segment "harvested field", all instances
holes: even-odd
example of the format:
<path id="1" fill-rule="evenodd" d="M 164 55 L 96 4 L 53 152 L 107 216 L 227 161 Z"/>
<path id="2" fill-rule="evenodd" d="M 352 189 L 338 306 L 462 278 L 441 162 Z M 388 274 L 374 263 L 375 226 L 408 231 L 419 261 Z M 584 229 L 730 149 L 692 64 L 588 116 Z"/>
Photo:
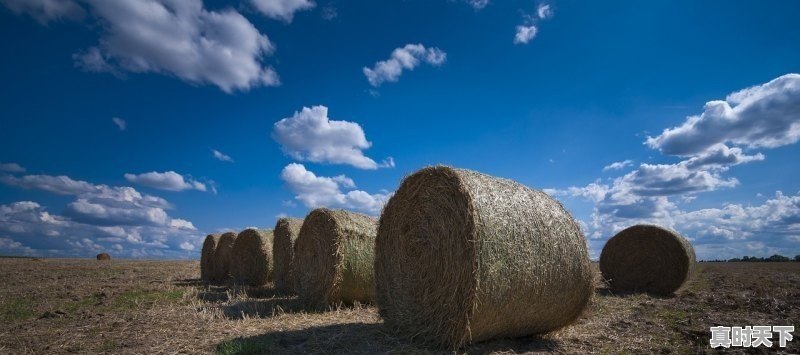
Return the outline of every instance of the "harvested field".
<path id="1" fill-rule="evenodd" d="M 208 353 L 237 354 L 266 353 L 367 353 L 395 351 L 402 353 L 440 353 L 437 349 L 425 347 L 387 333 L 373 306 L 353 306 L 322 313 L 303 310 L 297 298 L 276 293 L 271 287 L 239 289 L 207 285 L 199 280 L 199 261 L 134 261 L 117 259 L 102 263 L 92 260 L 2 258 L 0 266 L 0 353 Z M 712 353 L 708 347 L 709 327 L 717 325 L 799 325 L 800 316 L 800 262 L 782 263 L 699 263 L 690 282 L 674 296 L 664 297 L 641 294 L 617 294 L 600 284 L 588 310 L 574 325 L 542 338 L 528 337 L 478 343 L 460 350 L 464 353 L 697 353 Z M 800 353 L 800 339 L 795 331 L 795 340 L 788 343 L 785 353 Z M 596 263 L 593 268 L 599 280 Z"/>

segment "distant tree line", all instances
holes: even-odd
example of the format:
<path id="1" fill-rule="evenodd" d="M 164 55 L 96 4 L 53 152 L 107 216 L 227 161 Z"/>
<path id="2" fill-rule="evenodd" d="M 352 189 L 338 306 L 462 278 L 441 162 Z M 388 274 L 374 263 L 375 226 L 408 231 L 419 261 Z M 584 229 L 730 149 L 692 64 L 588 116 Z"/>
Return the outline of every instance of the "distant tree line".
<path id="1" fill-rule="evenodd" d="M 762 257 L 756 257 L 744 256 L 741 258 L 734 258 L 726 260 L 708 260 L 704 262 L 787 262 L 792 261 L 792 259 L 788 257 L 776 254 L 766 258 Z M 796 255 L 793 260 L 797 262 L 800 262 L 800 255 Z"/>

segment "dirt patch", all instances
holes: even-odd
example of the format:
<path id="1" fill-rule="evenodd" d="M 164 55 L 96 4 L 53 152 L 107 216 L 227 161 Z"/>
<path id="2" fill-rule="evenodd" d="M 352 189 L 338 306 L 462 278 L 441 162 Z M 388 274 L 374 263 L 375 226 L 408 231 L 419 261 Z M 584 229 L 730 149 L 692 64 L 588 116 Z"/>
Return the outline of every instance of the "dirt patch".
<path id="1" fill-rule="evenodd" d="M 213 353 L 230 354 L 275 353 L 436 353 L 440 352 L 396 336 L 385 329 L 374 307 L 361 305 L 334 308 L 328 312 L 307 311 L 295 296 L 273 291 L 271 286 L 252 288 L 209 285 L 199 280 L 199 263 L 195 261 L 138 261 L 116 260 L 100 264 L 93 260 L 58 260 L 0 259 L 0 343 L 0 353 Z M 642 294 L 618 294 L 600 284 L 587 312 L 572 326 L 547 336 L 497 340 L 480 343 L 460 350 L 468 353 L 715 353 L 708 347 L 709 327 L 719 325 L 800 325 L 800 263 L 700 263 L 687 287 L 673 296 L 664 297 Z M 795 331 L 795 338 L 784 351 L 788 353 L 800 353 L 800 342 Z"/>

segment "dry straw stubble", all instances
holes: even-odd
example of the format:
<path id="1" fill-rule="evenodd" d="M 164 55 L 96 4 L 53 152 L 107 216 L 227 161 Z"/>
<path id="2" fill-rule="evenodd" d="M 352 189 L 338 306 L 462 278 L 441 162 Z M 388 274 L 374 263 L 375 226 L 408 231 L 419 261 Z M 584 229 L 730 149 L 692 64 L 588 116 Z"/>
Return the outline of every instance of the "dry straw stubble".
<path id="1" fill-rule="evenodd" d="M 498 178 L 472 171 L 442 166 L 425 168 L 407 177 L 385 207 L 380 220 L 376 245 L 376 299 L 380 313 L 389 329 L 421 341 L 455 349 L 467 343 L 494 338 L 546 333 L 567 326 L 580 316 L 592 296 L 594 288 L 585 239 L 574 219 L 558 202 L 543 192 L 534 190 L 510 180 Z"/>
<path id="2" fill-rule="evenodd" d="M 274 269 L 273 275 L 275 288 L 280 291 L 285 292 L 292 292 L 294 289 L 292 271 L 294 263 L 294 245 L 303 223 L 303 219 L 291 218 L 280 218 L 277 222 L 274 231 L 273 253 Z"/>
<path id="3" fill-rule="evenodd" d="M 230 266 L 231 262 L 233 245 L 237 237 L 237 234 L 233 232 L 226 232 L 221 235 L 215 251 L 212 264 L 213 272 L 211 281 L 218 282 L 226 282 L 230 277 Z"/>
<path id="4" fill-rule="evenodd" d="M 230 267 L 230 271 L 233 278 L 239 284 L 254 286 L 259 286 L 267 284 L 271 279 L 273 268 L 273 253 L 272 249 L 273 237 L 273 230 L 268 230 L 246 229 L 237 236 L 232 248 L 232 255 Z"/>
<path id="5" fill-rule="evenodd" d="M 377 222 L 374 218 L 365 215 L 343 210 L 333 210 L 325 208 L 312 210 L 305 219 L 295 244 L 295 265 L 300 265 L 294 269 L 295 290 L 306 304 L 312 307 L 321 308 L 338 303 L 371 302 L 374 298 L 374 250 Z"/>
<path id="6" fill-rule="evenodd" d="M 215 253 L 221 234 L 209 234 L 205 239 L 202 247 L 201 254 L 201 279 L 205 281 L 210 281 L 213 277 L 213 265 Z"/>
<path id="7" fill-rule="evenodd" d="M 601 252 L 600 263 L 600 270 L 612 289 L 628 292 L 645 292 L 664 295 L 672 294 L 679 289 L 689 278 L 696 262 L 694 249 L 688 240 L 675 231 L 655 225 L 639 224 L 625 229 L 618 233 L 608 241 Z"/>

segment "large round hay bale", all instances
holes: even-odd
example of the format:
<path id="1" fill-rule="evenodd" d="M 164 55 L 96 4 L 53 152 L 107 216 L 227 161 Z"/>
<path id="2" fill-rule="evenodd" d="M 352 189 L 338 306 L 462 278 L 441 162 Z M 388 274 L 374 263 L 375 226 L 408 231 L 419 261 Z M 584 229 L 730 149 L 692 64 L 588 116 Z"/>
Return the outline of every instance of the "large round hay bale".
<path id="1" fill-rule="evenodd" d="M 239 233 L 232 247 L 232 255 L 230 267 L 230 271 L 233 278 L 236 282 L 243 285 L 260 286 L 265 284 L 271 281 L 273 266 L 273 253 L 272 249 L 273 237 L 273 230 L 267 230 L 247 229 Z"/>
<path id="2" fill-rule="evenodd" d="M 285 292 L 292 292 L 294 288 L 292 272 L 294 253 L 294 245 L 300 230 L 303 223 L 303 219 L 291 218 L 280 218 L 277 222 L 274 230 L 273 251 L 274 270 L 273 275 L 275 288 L 280 291 Z"/>
<path id="3" fill-rule="evenodd" d="M 233 232 L 226 232 L 221 235 L 216 248 L 212 264 L 213 272 L 211 279 L 211 281 L 218 282 L 226 282 L 230 277 L 230 266 L 231 262 L 233 245 L 237 237 L 237 234 Z"/>
<path id="4" fill-rule="evenodd" d="M 689 241 L 676 232 L 669 229 L 654 225 L 639 224 L 628 228 L 618 233 L 608 241 L 601 252 L 600 261 L 600 270 L 612 289 L 629 292 L 645 292 L 664 295 L 675 293 L 688 279 L 696 263 L 694 250 Z"/>
<path id="5" fill-rule="evenodd" d="M 201 279 L 205 281 L 210 281 L 213 273 L 213 268 L 214 256 L 221 234 L 209 234 L 205 239 L 202 247 L 201 254 L 201 259 L 200 263 L 201 269 Z"/>
<path id="6" fill-rule="evenodd" d="M 486 339 L 547 333 L 568 325 L 580 316 L 593 294 L 594 287 L 586 243 L 579 226 L 561 204 L 546 194 L 515 182 L 468 170 L 438 166 L 425 168 L 405 178 L 400 187 L 384 208 L 379 224 L 375 257 L 376 299 L 380 313 L 388 327 L 398 333 L 421 341 L 451 348 Z"/>
<path id="7" fill-rule="evenodd" d="M 111 256 L 107 253 L 101 253 L 96 255 L 96 259 L 102 261 L 106 261 L 111 260 Z"/>
<path id="8" fill-rule="evenodd" d="M 374 218 L 364 215 L 343 210 L 333 210 L 325 208 L 319 208 L 310 212 L 304 221 L 295 244 L 295 264 L 301 267 L 294 268 L 295 290 L 304 302 L 310 306 L 320 308 L 336 303 L 371 302 L 374 298 L 374 246 L 377 222 Z"/>

